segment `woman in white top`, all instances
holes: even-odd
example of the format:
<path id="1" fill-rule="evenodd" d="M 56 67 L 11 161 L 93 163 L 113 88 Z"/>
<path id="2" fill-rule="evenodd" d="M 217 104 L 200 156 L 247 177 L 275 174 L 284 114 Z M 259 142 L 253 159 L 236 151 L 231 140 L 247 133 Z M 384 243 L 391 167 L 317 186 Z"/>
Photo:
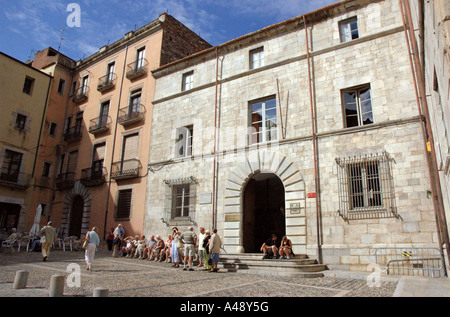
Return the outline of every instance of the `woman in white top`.
<path id="1" fill-rule="evenodd" d="M 93 226 L 92 231 L 87 232 L 86 235 L 85 239 L 86 239 L 88 243 L 85 250 L 85 259 L 87 266 L 87 270 L 91 270 L 92 268 L 92 264 L 94 259 L 97 246 L 100 244 L 100 239 L 97 232 L 98 228 Z"/>

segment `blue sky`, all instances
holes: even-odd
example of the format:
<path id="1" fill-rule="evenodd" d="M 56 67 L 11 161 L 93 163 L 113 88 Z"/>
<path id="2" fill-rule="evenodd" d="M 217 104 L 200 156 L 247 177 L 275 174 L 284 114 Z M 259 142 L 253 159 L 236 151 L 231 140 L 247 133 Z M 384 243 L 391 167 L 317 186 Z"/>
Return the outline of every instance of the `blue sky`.
<path id="1" fill-rule="evenodd" d="M 268 0 L 251 1 L 245 0 L 97 0 L 15 0 L 0 0 L 0 51 L 22 61 L 32 58 L 35 52 L 51 46 L 57 50 L 60 40 L 60 30 L 65 29 L 61 46 L 61 52 L 75 60 L 82 59 L 96 52 L 101 47 L 122 38 L 125 33 L 140 27 L 155 19 L 163 12 L 168 12 L 214 46 L 259 29 L 314 10 L 338 1 L 336 0 L 282 0 L 278 1 Z M 77 3 L 81 9 L 81 27 L 68 27 L 66 21 L 71 12 L 66 11 L 70 3 Z"/>

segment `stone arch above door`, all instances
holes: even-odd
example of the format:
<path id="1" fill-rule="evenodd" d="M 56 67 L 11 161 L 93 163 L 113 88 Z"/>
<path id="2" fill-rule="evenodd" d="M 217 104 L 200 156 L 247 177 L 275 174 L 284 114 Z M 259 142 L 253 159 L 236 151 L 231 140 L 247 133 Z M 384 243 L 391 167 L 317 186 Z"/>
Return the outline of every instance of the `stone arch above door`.
<path id="1" fill-rule="evenodd" d="M 226 186 L 224 200 L 224 248 L 229 253 L 244 253 L 243 240 L 243 195 L 246 184 L 255 174 L 262 173 L 272 173 L 278 176 L 282 182 L 285 188 L 286 222 L 286 234 L 293 243 L 294 252 L 299 255 L 306 252 L 306 218 L 305 205 L 306 207 L 305 183 L 302 175 L 294 163 L 287 157 L 279 152 L 267 151 L 256 151 L 244 156 L 244 160 L 238 163 L 237 166 L 230 170 Z"/>
<path id="2" fill-rule="evenodd" d="M 90 214 L 91 208 L 92 196 L 90 192 L 87 188 L 82 185 L 80 181 L 76 181 L 72 189 L 68 191 L 64 200 L 63 205 L 63 214 L 62 216 L 61 227 L 65 235 L 69 232 L 70 220 L 70 214 L 74 199 L 80 195 L 84 202 L 83 216 L 82 221 L 82 227 L 81 231 L 83 235 L 85 233 L 89 230 L 90 220 Z"/>

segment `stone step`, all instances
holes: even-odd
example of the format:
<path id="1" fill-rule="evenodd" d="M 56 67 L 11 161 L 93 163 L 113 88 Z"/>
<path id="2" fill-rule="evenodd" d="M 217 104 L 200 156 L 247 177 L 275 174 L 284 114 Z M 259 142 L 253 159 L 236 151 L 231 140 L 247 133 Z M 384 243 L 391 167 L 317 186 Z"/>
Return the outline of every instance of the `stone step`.
<path id="1" fill-rule="evenodd" d="M 220 259 L 220 267 L 230 272 L 251 273 L 259 273 L 267 275 L 285 275 L 303 277 L 323 277 L 323 271 L 328 269 L 326 265 L 317 263 L 317 260 L 313 259 L 309 259 L 307 255 L 297 255 L 293 258 L 289 259 L 262 259 L 262 254 L 256 254 L 221 254 Z"/>

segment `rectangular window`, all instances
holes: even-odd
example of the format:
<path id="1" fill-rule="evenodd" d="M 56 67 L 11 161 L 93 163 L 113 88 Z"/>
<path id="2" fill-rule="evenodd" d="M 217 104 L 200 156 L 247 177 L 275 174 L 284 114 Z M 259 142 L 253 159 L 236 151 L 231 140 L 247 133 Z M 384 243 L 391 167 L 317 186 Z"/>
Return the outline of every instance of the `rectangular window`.
<path id="1" fill-rule="evenodd" d="M 359 38 L 358 25 L 357 21 L 357 17 L 353 17 L 340 22 L 339 23 L 339 27 L 341 43 L 347 42 L 355 39 Z"/>
<path id="2" fill-rule="evenodd" d="M 60 78 L 59 81 L 58 88 L 57 92 L 62 95 L 64 95 L 65 87 L 65 83 L 66 83 L 64 79 Z"/>
<path id="3" fill-rule="evenodd" d="M 397 217 L 397 212 L 395 206 L 395 201 L 392 177 L 392 160 L 386 152 L 378 154 L 371 154 L 342 158 L 335 158 L 338 165 L 339 191 L 339 196 L 340 204 L 339 213 L 345 220 L 354 219 L 366 219 L 392 217 Z"/>
<path id="4" fill-rule="evenodd" d="M 186 91 L 192 89 L 193 87 L 193 79 L 194 71 L 190 71 L 190 72 L 183 74 L 182 79 L 182 91 Z"/>
<path id="5" fill-rule="evenodd" d="M 187 157 L 192 156 L 193 152 L 192 153 L 193 139 L 193 126 L 191 125 L 192 126 L 181 127 L 183 128 L 178 128 L 176 132 L 177 134 L 175 154 L 177 158 Z"/>
<path id="6" fill-rule="evenodd" d="M 133 117 L 134 114 L 139 114 L 140 112 L 142 97 L 142 89 L 137 89 L 133 91 L 132 91 L 130 95 L 130 99 L 128 111 L 128 115 L 129 117 Z"/>
<path id="7" fill-rule="evenodd" d="M 61 154 L 59 162 L 59 167 L 57 176 L 58 175 L 60 175 L 64 173 L 64 169 L 65 157 L 66 155 L 65 154 Z"/>
<path id="8" fill-rule="evenodd" d="M 127 219 L 130 218 L 131 209 L 132 193 L 132 189 L 127 189 L 123 190 L 119 190 L 118 197 L 116 218 L 122 219 L 121 218 Z"/>
<path id="9" fill-rule="evenodd" d="M 75 81 L 72 83 L 72 87 L 71 94 L 70 96 L 74 96 L 76 93 L 77 81 Z"/>
<path id="10" fill-rule="evenodd" d="M 100 111 L 98 125 L 100 127 L 106 127 L 108 123 L 108 118 L 110 105 L 110 101 L 108 100 L 109 101 L 103 102 L 100 106 Z"/>
<path id="11" fill-rule="evenodd" d="M 95 144 L 93 149 L 92 166 L 91 178 L 94 179 L 101 179 L 103 176 L 103 170 L 104 162 L 106 147 L 106 142 L 102 142 L 104 143 Z"/>
<path id="12" fill-rule="evenodd" d="M 264 66 L 264 49 L 265 48 L 261 47 L 250 51 L 250 69 L 254 69 L 259 68 Z"/>
<path id="13" fill-rule="evenodd" d="M 107 74 L 106 72 L 107 77 L 106 77 L 107 82 L 112 82 L 114 81 L 115 71 L 115 62 L 112 62 L 107 65 Z"/>
<path id="14" fill-rule="evenodd" d="M 51 136 L 56 137 L 57 129 L 57 123 L 53 122 L 50 123 L 49 134 Z"/>
<path id="15" fill-rule="evenodd" d="M 51 163 L 47 162 L 44 162 L 43 167 L 42 176 L 45 177 L 49 178 L 51 174 L 50 175 L 51 171 Z"/>
<path id="16" fill-rule="evenodd" d="M 34 79 L 30 77 L 26 76 L 23 88 L 23 92 L 30 95 L 32 94 L 32 90 L 34 85 L 35 79 Z"/>
<path id="17" fill-rule="evenodd" d="M 250 143 L 251 144 L 266 142 L 277 140 L 277 109 L 276 100 L 274 96 L 269 99 L 250 103 L 251 128 Z"/>
<path id="18" fill-rule="evenodd" d="M 9 150 L 5 150 L 2 167 L 0 178 L 2 180 L 12 182 L 17 182 L 19 177 L 20 170 L 23 154 L 21 153 Z"/>
<path id="19" fill-rule="evenodd" d="M 136 70 L 138 70 L 144 67 L 145 65 L 145 47 L 144 47 L 137 50 L 136 61 Z"/>
<path id="20" fill-rule="evenodd" d="M 22 130 L 26 130 L 25 129 L 27 118 L 27 116 L 21 114 L 17 114 L 16 118 L 15 127 L 15 128 L 24 131 Z"/>
<path id="21" fill-rule="evenodd" d="M 172 188 L 172 219 L 179 217 L 189 217 L 190 201 L 190 188 L 189 184 L 184 184 L 182 185 L 174 185 Z"/>
<path id="22" fill-rule="evenodd" d="M 371 99 L 371 90 L 369 84 L 361 87 L 344 90 L 342 92 L 342 100 L 345 113 L 345 128 L 353 127 L 365 125 L 374 123 Z"/>
<path id="23" fill-rule="evenodd" d="M 88 89 L 88 75 L 87 75 L 82 78 L 80 93 L 82 95 L 86 94 Z"/>

